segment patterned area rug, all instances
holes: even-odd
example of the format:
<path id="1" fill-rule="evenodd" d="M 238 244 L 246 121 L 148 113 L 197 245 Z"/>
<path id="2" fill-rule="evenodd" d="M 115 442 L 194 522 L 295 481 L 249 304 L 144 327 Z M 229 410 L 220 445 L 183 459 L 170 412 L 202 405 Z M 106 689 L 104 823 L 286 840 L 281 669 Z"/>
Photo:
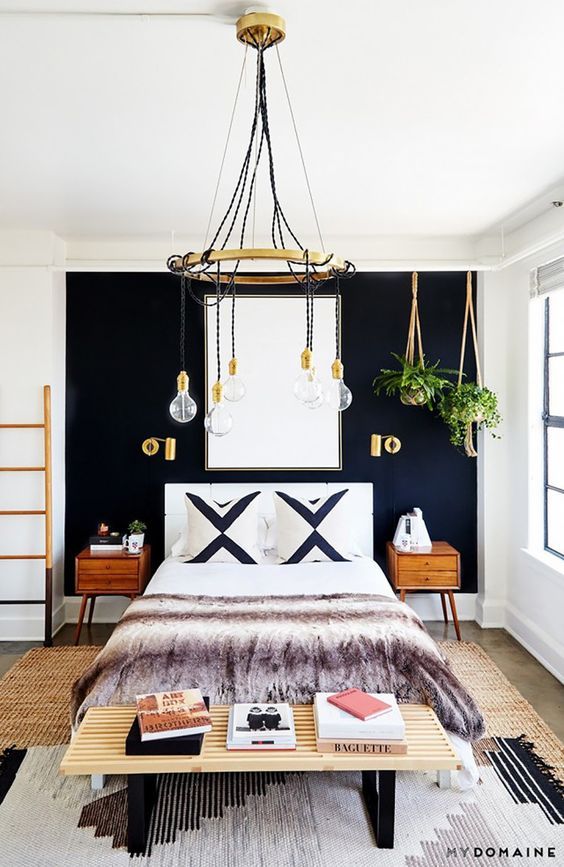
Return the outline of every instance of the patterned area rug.
<path id="1" fill-rule="evenodd" d="M 454 669 L 479 702 L 488 723 L 487 737 L 475 747 L 483 782 L 472 792 L 438 789 L 433 774 L 399 773 L 396 796 L 396 844 L 394 850 L 378 850 L 374 845 L 360 793 L 360 775 L 352 773 L 268 774 L 166 775 L 158 778 L 158 798 L 153 814 L 147 852 L 133 861 L 153 867 L 199 867 L 269 865 L 280 867 L 328 867 L 345 862 L 364 867 L 445 867 L 459 864 L 564 864 L 564 749 L 553 733 L 477 644 L 441 642 Z M 57 772 L 69 734 L 68 697 L 71 684 L 99 651 L 96 647 L 62 647 L 31 650 L 0 682 L 0 867 L 65 867 L 82 863 L 105 867 L 132 864 L 125 845 L 126 792 L 123 777 L 111 777 L 103 791 L 92 792 L 89 777 L 60 777 Z"/>

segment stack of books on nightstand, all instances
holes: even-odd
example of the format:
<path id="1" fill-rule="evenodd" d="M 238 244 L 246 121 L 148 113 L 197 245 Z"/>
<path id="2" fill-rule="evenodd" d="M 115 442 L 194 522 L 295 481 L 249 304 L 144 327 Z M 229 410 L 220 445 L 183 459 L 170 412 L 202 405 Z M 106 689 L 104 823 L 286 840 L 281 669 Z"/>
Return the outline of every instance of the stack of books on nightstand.
<path id="1" fill-rule="evenodd" d="M 321 752 L 381 754 L 399 755 L 407 753 L 407 742 L 405 738 L 405 724 L 394 694 L 369 694 L 352 688 L 339 693 L 316 693 L 314 700 L 314 715 L 316 730 L 317 750 Z"/>
<path id="2" fill-rule="evenodd" d="M 91 552 L 120 552 L 123 548 L 123 542 L 122 535 L 117 532 L 113 532 L 105 535 L 97 535 L 91 536 L 89 540 Z"/>

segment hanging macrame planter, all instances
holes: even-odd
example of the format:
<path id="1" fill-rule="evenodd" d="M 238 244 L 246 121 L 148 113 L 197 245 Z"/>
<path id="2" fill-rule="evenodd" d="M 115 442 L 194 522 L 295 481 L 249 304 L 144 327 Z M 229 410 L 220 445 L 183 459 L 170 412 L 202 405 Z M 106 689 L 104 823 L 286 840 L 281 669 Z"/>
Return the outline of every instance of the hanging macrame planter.
<path id="1" fill-rule="evenodd" d="M 497 395 L 483 385 L 472 291 L 472 275 L 470 270 L 467 274 L 466 289 L 466 301 L 457 385 L 443 397 L 439 407 L 440 415 L 450 429 L 450 441 L 457 447 L 463 446 L 467 457 L 478 457 L 474 442 L 474 432 L 484 428 L 495 429 L 502 419 L 498 411 Z M 476 369 L 476 382 L 462 383 L 469 321 L 472 338 Z"/>
<path id="2" fill-rule="evenodd" d="M 426 406 L 431 410 L 445 390 L 452 387 L 451 381 L 445 378 L 444 374 L 456 374 L 457 371 L 439 368 L 440 361 L 433 364 L 425 364 L 418 304 L 418 272 L 412 272 L 412 301 L 405 354 L 401 356 L 395 353 L 390 353 L 400 364 L 400 370 L 382 369 L 373 384 L 377 395 L 383 390 L 388 396 L 398 393 L 402 404 L 416 406 Z"/>
<path id="3" fill-rule="evenodd" d="M 424 361 L 423 348 L 418 306 L 418 276 L 417 272 L 413 272 L 412 277 L 412 301 L 405 356 L 406 362 L 410 367 L 414 367 L 414 360 L 417 351 L 418 362 L 417 366 L 423 371 L 425 367 Z M 424 405 L 427 401 L 425 390 L 421 387 L 407 386 L 400 391 L 400 399 L 403 404 L 419 406 Z"/>

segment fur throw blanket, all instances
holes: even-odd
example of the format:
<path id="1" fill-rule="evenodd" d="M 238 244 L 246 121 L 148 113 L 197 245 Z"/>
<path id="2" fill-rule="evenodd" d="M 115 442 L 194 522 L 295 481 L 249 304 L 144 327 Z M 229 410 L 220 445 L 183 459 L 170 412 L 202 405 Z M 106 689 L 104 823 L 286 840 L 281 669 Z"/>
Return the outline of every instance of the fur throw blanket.
<path id="1" fill-rule="evenodd" d="M 335 692 L 353 686 L 373 692 L 393 692 L 399 701 L 431 704 L 445 729 L 471 742 L 484 735 L 484 722 L 477 705 L 459 681 L 415 612 L 403 603 L 385 596 L 366 594 L 335 594 L 307 596 L 227 597 L 171 595 L 148 595 L 135 600 L 126 610 L 106 646 L 73 686 L 71 706 L 72 725 L 78 725 L 90 705 L 132 704 L 139 693 L 197 687 L 216 704 L 249 701 L 311 703 L 315 692 Z"/>

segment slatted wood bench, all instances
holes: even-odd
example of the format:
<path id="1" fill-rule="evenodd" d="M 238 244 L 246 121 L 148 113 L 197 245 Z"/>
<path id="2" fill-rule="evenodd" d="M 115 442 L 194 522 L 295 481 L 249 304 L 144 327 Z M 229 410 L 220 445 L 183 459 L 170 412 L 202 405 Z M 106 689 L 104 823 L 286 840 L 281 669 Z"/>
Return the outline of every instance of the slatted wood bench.
<path id="1" fill-rule="evenodd" d="M 294 751 L 227 751 L 226 744 L 229 706 L 211 706 L 213 730 L 205 736 L 201 754 L 196 756 L 126 756 L 125 740 L 135 714 L 134 706 L 94 707 L 89 709 L 61 763 L 60 772 L 65 775 L 98 775 L 123 774 L 127 776 L 128 794 L 128 849 L 130 853 L 144 853 L 155 790 L 156 775 L 166 773 L 202 773 L 260 771 L 266 772 L 317 771 L 361 771 L 363 796 L 377 844 L 381 848 L 392 848 L 394 838 L 395 772 L 425 770 L 448 771 L 460 768 L 459 760 L 445 732 L 432 709 L 428 706 L 403 704 L 400 708 L 406 723 L 407 755 L 332 754 L 317 751 L 312 704 L 293 706 L 298 748 Z"/>

